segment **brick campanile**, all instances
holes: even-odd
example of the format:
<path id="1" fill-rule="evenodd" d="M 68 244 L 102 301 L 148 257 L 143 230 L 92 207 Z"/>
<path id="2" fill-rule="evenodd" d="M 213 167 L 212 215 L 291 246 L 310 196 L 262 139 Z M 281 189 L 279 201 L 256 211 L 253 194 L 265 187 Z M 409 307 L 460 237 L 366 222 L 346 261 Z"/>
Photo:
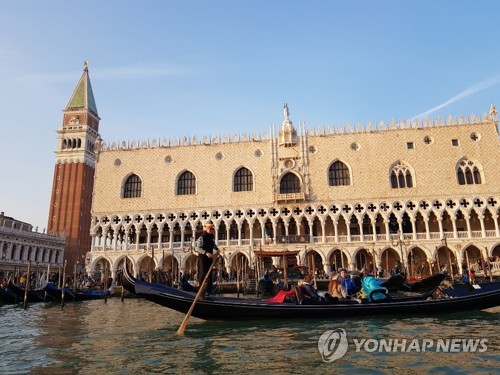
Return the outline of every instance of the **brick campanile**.
<path id="1" fill-rule="evenodd" d="M 94 145 L 99 138 L 98 129 L 100 120 L 97 110 L 90 81 L 87 62 L 85 62 L 83 73 L 63 113 L 63 120 L 62 125 L 57 131 L 57 148 L 55 152 L 56 156 L 48 221 L 48 233 L 60 235 L 64 233 L 66 241 L 64 257 L 67 262 L 66 273 L 72 274 L 77 263 L 84 266 L 85 256 L 91 247 L 90 227 L 91 223 L 91 209 L 96 157 L 94 150 Z"/>

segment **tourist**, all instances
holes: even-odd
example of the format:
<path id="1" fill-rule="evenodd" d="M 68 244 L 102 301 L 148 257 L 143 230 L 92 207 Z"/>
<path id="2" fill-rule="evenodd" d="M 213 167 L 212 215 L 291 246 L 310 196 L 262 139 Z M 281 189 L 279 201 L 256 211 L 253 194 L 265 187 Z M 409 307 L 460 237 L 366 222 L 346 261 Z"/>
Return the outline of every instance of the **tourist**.
<path id="1" fill-rule="evenodd" d="M 317 291 L 311 283 L 311 277 L 308 275 L 306 275 L 303 280 L 301 287 L 303 293 L 305 297 L 308 297 L 317 300 L 321 299 L 320 298 L 320 296 Z"/>
<path id="2" fill-rule="evenodd" d="M 382 266 L 380 263 L 377 268 L 378 277 L 380 278 L 384 277 L 383 276 L 384 271 Z"/>
<path id="3" fill-rule="evenodd" d="M 338 278 L 348 295 L 352 295 L 356 293 L 357 292 L 357 288 L 355 283 L 353 279 L 348 275 L 346 270 L 344 268 L 340 268 L 340 275 Z"/>
<path id="4" fill-rule="evenodd" d="M 370 302 L 384 302 L 390 300 L 390 296 L 388 294 L 388 289 L 379 285 L 379 284 L 372 273 L 368 268 L 364 270 L 364 276 L 361 282 L 363 290 Z"/>
<path id="5" fill-rule="evenodd" d="M 476 283 L 475 280 L 475 271 L 472 269 L 471 268 L 469 275 L 469 282 L 472 286 L 473 285 Z"/>
<path id="6" fill-rule="evenodd" d="M 343 299 L 347 298 L 347 292 L 343 285 L 342 284 L 339 279 L 339 275 L 337 273 L 333 273 L 329 284 L 328 289 L 330 296 L 335 299 Z"/>
<path id="7" fill-rule="evenodd" d="M 402 271 L 402 266 L 400 261 L 398 260 L 396 260 L 395 265 L 395 272 L 396 274 L 400 274 Z"/>
<path id="8" fill-rule="evenodd" d="M 213 261 L 217 258 L 217 254 L 218 248 L 215 242 L 215 237 L 213 233 L 215 227 L 211 224 L 204 225 L 204 230 L 202 234 L 197 241 L 197 250 L 199 254 L 198 259 L 198 277 L 199 285 L 201 286 L 205 277 L 211 266 Z M 209 295 L 213 293 L 213 282 L 212 277 L 207 277 L 207 286 L 206 291 Z"/>

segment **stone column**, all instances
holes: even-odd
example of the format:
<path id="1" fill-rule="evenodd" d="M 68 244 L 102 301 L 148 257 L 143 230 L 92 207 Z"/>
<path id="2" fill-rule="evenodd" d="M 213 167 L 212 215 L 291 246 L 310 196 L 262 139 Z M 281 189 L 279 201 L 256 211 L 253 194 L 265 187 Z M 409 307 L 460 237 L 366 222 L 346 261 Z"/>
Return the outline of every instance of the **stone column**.
<path id="1" fill-rule="evenodd" d="M 386 240 L 387 242 L 391 242 L 390 232 L 389 227 L 389 221 L 388 219 L 384 219 L 384 222 L 386 234 Z"/>
<path id="2" fill-rule="evenodd" d="M 495 227 L 496 237 L 500 237 L 500 231 L 499 226 L 497 220 L 497 218 L 492 216 L 493 222 L 494 220 Z"/>
<path id="3" fill-rule="evenodd" d="M 322 230 L 322 243 L 326 243 L 326 222 L 323 218 L 320 222 Z"/>
<path id="4" fill-rule="evenodd" d="M 430 239 L 430 235 L 429 220 L 428 218 L 424 218 L 424 222 L 426 231 L 426 239 L 428 240 Z"/>
<path id="5" fill-rule="evenodd" d="M 172 249 L 173 247 L 174 231 L 172 227 L 170 230 L 169 228 L 169 248 Z"/>
<path id="6" fill-rule="evenodd" d="M 241 234 L 243 227 L 241 224 L 242 223 L 236 222 L 238 235 L 238 246 L 241 246 L 242 244 L 242 232 Z"/>
<path id="7" fill-rule="evenodd" d="M 484 222 L 484 215 L 480 215 L 479 217 L 478 215 L 479 221 L 480 219 L 481 231 L 482 237 L 485 238 L 486 236 L 486 232 Z"/>
<path id="8" fill-rule="evenodd" d="M 148 249 L 150 248 L 151 244 L 151 228 L 147 228 L 147 243 L 146 245 Z"/>
<path id="9" fill-rule="evenodd" d="M 465 221 L 466 219 L 467 228 L 468 238 L 472 238 L 472 232 L 470 222 L 470 216 L 465 216 L 464 214 Z"/>
<path id="10" fill-rule="evenodd" d="M 453 233 L 453 237 L 456 239 L 458 239 L 458 235 L 456 223 L 456 219 L 454 218 L 452 218 L 451 221 L 452 221 Z"/>
<path id="11" fill-rule="evenodd" d="M 338 221 L 333 221 L 335 236 L 335 242 L 337 243 L 339 242 L 338 227 Z"/>
<path id="12" fill-rule="evenodd" d="M 161 223 L 159 228 L 158 226 L 158 237 L 159 235 L 157 245 L 158 250 L 160 250 L 161 249 L 163 245 L 162 244 L 162 240 L 163 230 L 160 228 L 162 228 Z"/>

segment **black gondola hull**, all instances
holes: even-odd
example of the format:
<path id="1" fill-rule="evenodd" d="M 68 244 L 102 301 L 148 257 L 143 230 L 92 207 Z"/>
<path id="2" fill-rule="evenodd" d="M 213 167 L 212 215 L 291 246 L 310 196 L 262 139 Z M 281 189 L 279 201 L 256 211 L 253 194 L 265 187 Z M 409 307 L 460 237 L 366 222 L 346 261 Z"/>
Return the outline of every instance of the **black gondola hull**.
<path id="1" fill-rule="evenodd" d="M 396 299 L 392 302 L 378 303 L 341 303 L 333 304 L 303 305 L 288 303 L 277 303 L 267 302 L 256 299 L 244 299 L 220 297 L 207 297 L 203 300 L 198 300 L 191 315 L 206 320 L 234 320 L 289 319 L 328 319 L 340 317 L 362 317 L 380 315 L 436 315 L 446 313 L 473 310 L 481 310 L 500 305 L 500 287 L 493 290 L 455 298 L 427 299 L 428 294 L 415 297 Z M 195 294 L 178 290 L 167 286 L 149 283 L 133 279 L 130 275 L 125 275 L 133 285 L 136 294 L 153 302 L 183 313 L 187 313 L 193 302 Z"/>

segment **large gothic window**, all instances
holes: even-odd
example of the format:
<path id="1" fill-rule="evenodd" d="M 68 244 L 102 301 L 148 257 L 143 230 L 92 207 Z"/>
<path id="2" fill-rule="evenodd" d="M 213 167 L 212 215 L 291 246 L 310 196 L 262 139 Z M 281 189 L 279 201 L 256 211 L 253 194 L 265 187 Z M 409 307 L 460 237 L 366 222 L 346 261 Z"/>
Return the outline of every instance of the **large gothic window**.
<path id="1" fill-rule="evenodd" d="M 348 167 L 344 163 L 340 161 L 336 161 L 330 166 L 328 174 L 329 176 L 329 186 L 337 186 L 350 185 L 350 176 Z"/>
<path id="2" fill-rule="evenodd" d="M 130 176 L 129 176 L 125 183 L 124 188 L 123 198 L 136 198 L 141 196 L 142 186 L 142 182 L 139 176 L 138 176 L 134 174 Z"/>
<path id="3" fill-rule="evenodd" d="M 234 176 L 233 189 L 234 192 L 248 191 L 252 191 L 253 189 L 253 176 L 249 169 L 242 167 L 236 172 Z"/>
<path id="4" fill-rule="evenodd" d="M 459 162 L 457 169 L 457 176 L 458 184 L 461 185 L 480 184 L 482 183 L 480 171 L 473 161 L 464 159 Z"/>
<path id="5" fill-rule="evenodd" d="M 284 194 L 299 193 L 301 192 L 300 180 L 299 179 L 296 175 L 290 172 L 289 172 L 282 177 L 280 184 L 280 194 Z"/>
<path id="6" fill-rule="evenodd" d="M 395 189 L 398 188 L 409 188 L 413 187 L 413 180 L 411 172 L 409 168 L 402 162 L 398 161 L 399 162 L 395 163 L 391 169 L 390 176 L 391 187 Z"/>
<path id="7" fill-rule="evenodd" d="M 196 193 L 196 179 L 192 172 L 186 171 L 179 176 L 177 187 L 177 195 L 192 195 Z"/>

